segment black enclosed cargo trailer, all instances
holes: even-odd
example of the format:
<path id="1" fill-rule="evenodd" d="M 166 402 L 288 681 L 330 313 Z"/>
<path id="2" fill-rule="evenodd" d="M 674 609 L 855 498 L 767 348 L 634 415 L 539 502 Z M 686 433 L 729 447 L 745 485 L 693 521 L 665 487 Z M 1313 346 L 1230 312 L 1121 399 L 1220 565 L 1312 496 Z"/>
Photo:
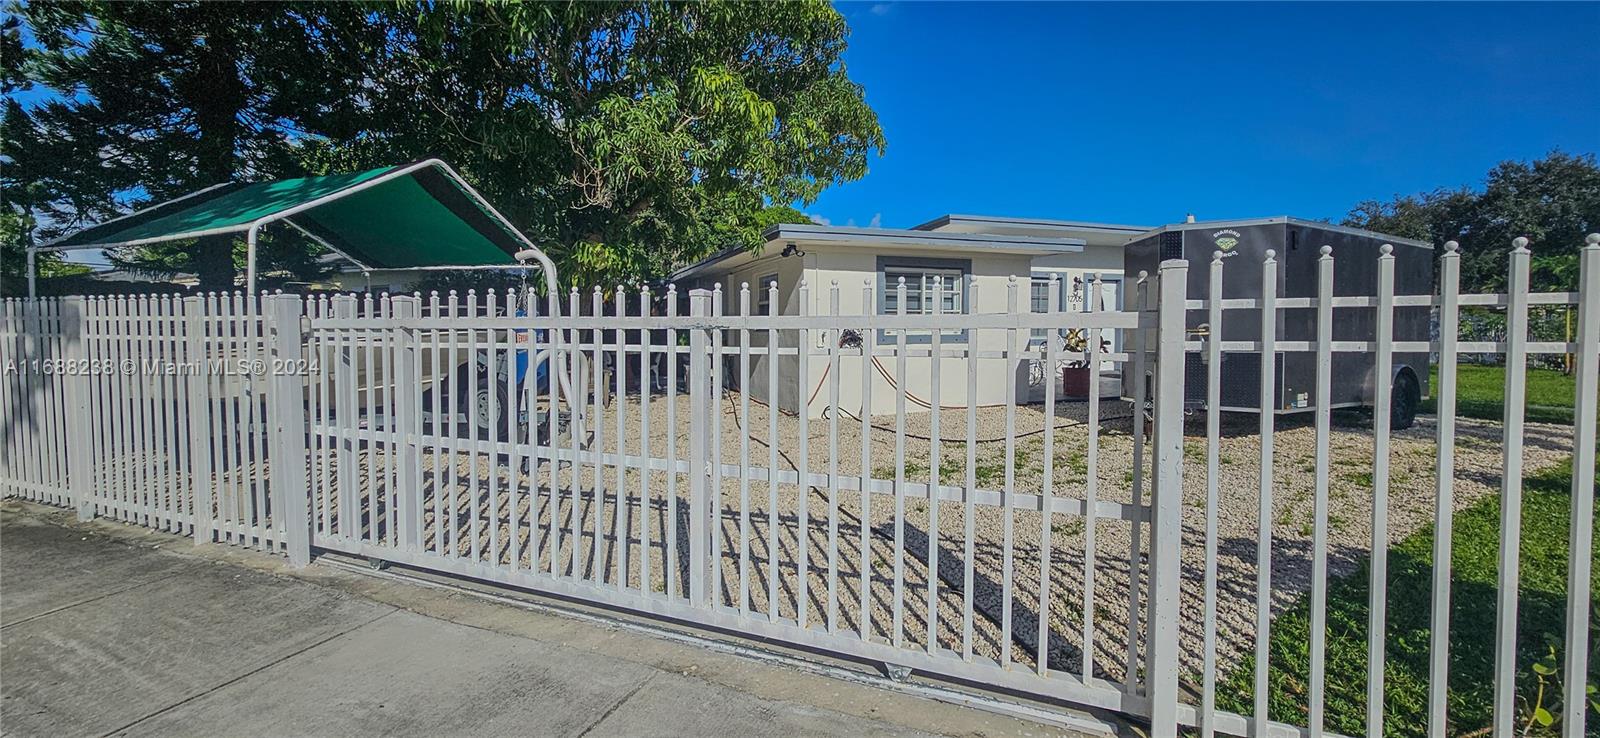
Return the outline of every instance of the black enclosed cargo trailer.
<path id="1" fill-rule="evenodd" d="M 1434 263 L 1430 244 L 1372 232 L 1285 217 L 1186 223 L 1161 227 L 1136 238 L 1125 247 L 1125 283 L 1132 285 L 1141 271 L 1155 276 L 1162 260 L 1182 258 L 1189 260 L 1188 299 L 1208 299 L 1210 262 L 1217 251 L 1223 253 L 1223 299 L 1261 298 L 1263 265 L 1268 249 L 1277 253 L 1277 298 L 1316 298 L 1318 261 L 1322 245 L 1331 246 L 1334 259 L 1334 292 L 1336 296 L 1377 296 L 1377 262 L 1382 244 L 1394 245 L 1396 295 L 1427 295 L 1432 293 Z M 1272 412 L 1292 413 L 1315 409 L 1316 357 L 1312 351 L 1278 351 L 1275 357 L 1275 398 Z M 1260 412 L 1260 353 L 1224 351 L 1222 355 L 1220 398 L 1223 411 Z M 1330 402 L 1334 408 L 1372 406 L 1375 368 L 1373 352 L 1334 352 Z M 1409 427 L 1428 385 L 1428 353 L 1396 353 L 1390 371 L 1394 380 L 1391 416 L 1396 427 Z M 1372 341 L 1375 336 L 1375 307 L 1334 308 L 1334 341 Z M 1277 341 L 1316 341 L 1315 308 L 1278 309 Z M 1260 309 L 1225 309 L 1219 338 L 1224 341 L 1260 341 Z M 1430 315 L 1427 307 L 1404 307 L 1395 309 L 1394 341 L 1429 341 Z M 1206 396 L 1206 357 L 1202 351 L 1190 350 L 1185 362 L 1185 405 L 1203 406 Z M 1204 309 L 1190 309 L 1185 322 L 1191 338 L 1215 339 Z M 1123 397 L 1133 397 L 1132 372 L 1123 374 Z"/>

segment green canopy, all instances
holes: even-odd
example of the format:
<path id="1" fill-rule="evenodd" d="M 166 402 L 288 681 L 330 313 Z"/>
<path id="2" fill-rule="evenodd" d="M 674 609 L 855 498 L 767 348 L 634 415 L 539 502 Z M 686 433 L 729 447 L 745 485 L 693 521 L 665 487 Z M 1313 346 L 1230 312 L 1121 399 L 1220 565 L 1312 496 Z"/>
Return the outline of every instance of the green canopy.
<path id="1" fill-rule="evenodd" d="M 209 235 L 250 231 L 268 223 L 284 221 L 366 269 L 385 269 L 515 267 L 515 254 L 533 245 L 440 160 L 429 161 L 349 173 L 248 184 L 233 183 L 215 186 L 73 234 L 43 247 L 47 250 L 106 248 L 191 239 Z"/>

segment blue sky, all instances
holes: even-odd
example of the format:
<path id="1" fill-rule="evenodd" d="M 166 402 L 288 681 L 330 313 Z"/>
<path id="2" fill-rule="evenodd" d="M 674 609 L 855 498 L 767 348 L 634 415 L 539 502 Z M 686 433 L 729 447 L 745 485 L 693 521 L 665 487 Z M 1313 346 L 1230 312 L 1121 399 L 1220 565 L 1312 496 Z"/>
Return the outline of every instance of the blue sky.
<path id="1" fill-rule="evenodd" d="M 845 63 L 880 117 L 889 145 L 862 180 L 830 189 L 804 210 L 831 223 L 908 227 L 946 212 L 1088 220 L 1149 225 L 1177 221 L 1190 211 L 1205 219 L 1275 215 L 1338 219 L 1358 200 L 1475 183 L 1499 160 L 1536 158 L 1554 148 L 1587 153 L 1600 152 L 1600 76 L 1594 41 L 1600 37 L 1600 4 L 1143 4 L 839 3 L 853 31 Z"/>

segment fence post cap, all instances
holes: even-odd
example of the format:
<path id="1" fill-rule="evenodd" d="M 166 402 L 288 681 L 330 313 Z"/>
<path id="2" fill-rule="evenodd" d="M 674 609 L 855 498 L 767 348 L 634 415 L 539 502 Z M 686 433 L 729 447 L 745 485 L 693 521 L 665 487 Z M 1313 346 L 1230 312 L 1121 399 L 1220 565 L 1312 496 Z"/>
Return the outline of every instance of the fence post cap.
<path id="1" fill-rule="evenodd" d="M 1527 251 L 1531 241 L 1526 237 L 1520 236 L 1513 240 L 1513 246 L 1516 251 Z"/>
<path id="2" fill-rule="evenodd" d="M 1391 257 L 1394 250 L 1394 245 L 1387 243 L 1385 243 L 1380 246 L 1380 255 L 1386 257 Z"/>
<path id="3" fill-rule="evenodd" d="M 1590 246 L 1600 245 L 1600 233 L 1590 233 L 1585 238 L 1585 243 Z"/>
<path id="4" fill-rule="evenodd" d="M 1213 263 L 1220 263 L 1223 257 L 1223 252 L 1220 250 L 1215 250 L 1212 255 Z"/>
<path id="5" fill-rule="evenodd" d="M 1449 240 L 1444 245 L 1445 251 L 1448 253 L 1454 253 L 1458 251 L 1460 247 L 1459 243 L 1454 240 Z"/>
<path id="6" fill-rule="evenodd" d="M 1320 256 L 1325 257 L 1330 257 L 1332 253 L 1333 249 L 1331 245 L 1323 245 L 1319 250 Z"/>

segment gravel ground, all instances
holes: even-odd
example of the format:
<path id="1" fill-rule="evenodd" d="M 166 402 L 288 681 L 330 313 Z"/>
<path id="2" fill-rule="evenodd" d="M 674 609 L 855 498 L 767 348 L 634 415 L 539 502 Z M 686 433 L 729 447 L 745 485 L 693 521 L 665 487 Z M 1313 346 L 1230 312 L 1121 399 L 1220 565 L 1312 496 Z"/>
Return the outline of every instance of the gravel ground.
<path id="1" fill-rule="evenodd" d="M 862 520 L 867 520 L 871 637 L 926 649 L 928 641 L 928 535 L 936 511 L 925 499 L 907 498 L 897 531 L 895 494 L 874 494 L 864 509 L 860 492 L 840 490 L 832 518 L 826 484 L 802 497 L 796 485 L 767 482 L 772 419 L 764 406 L 729 393 L 708 435 L 719 439 L 724 464 L 739 464 L 745 428 L 749 428 L 749 463 L 762 479 L 722 479 L 718 593 L 724 606 L 749 610 L 751 617 L 794 619 L 804 601 L 808 626 L 858 632 L 861 627 Z M 997 506 L 977 505 L 969 557 L 964 503 L 950 500 L 938 505 L 937 643 L 942 648 L 1001 658 L 1036 668 L 1041 561 L 1049 548 L 1047 666 L 1075 672 L 1083 669 L 1086 517 L 1021 510 L 1011 513 L 1011 639 L 1005 638 L 1006 514 Z M 427 548 L 439 545 L 437 520 L 449 522 L 451 497 L 435 498 L 436 481 L 454 489 L 457 555 L 487 558 L 493 548 L 501 565 L 515 564 L 530 567 L 528 521 L 538 520 L 539 569 L 551 567 L 549 465 L 541 464 L 535 485 L 523 473 L 510 493 L 505 467 L 477 458 L 478 490 L 467 488 L 473 466 L 465 455 L 436 457 L 430 448 L 422 457 Z M 1224 672 L 1254 646 L 1259 450 L 1255 416 L 1225 416 L 1221 441 L 1218 517 L 1218 659 Z M 1271 599 L 1274 612 L 1292 604 L 1310 585 L 1315 432 L 1309 415 L 1280 418 L 1275 435 Z M 1123 682 L 1130 653 L 1130 599 L 1143 608 L 1146 530 L 1117 517 L 1094 519 L 1092 635 L 1094 674 Z M 641 588 L 641 532 L 648 540 L 648 589 L 682 594 L 688 548 L 687 476 L 625 471 L 628 587 Z M 1351 573 L 1371 548 L 1372 432 L 1359 414 L 1336 413 L 1332 430 L 1328 562 L 1330 577 Z M 1046 460 L 1053 460 L 1051 495 L 1084 500 L 1087 486 L 1087 404 L 1060 403 L 1049 435 L 1042 405 L 1015 408 L 1011 476 L 1017 494 L 1036 494 L 1043 488 Z M 603 502 L 597 516 L 592 463 L 577 470 L 578 556 L 572 557 L 573 470 L 563 465 L 557 476 L 558 570 L 615 583 L 625 550 L 616 546 L 617 468 L 602 469 Z M 1198 415 L 1187 429 L 1182 608 L 1183 669 L 1198 674 L 1201 656 L 1205 478 L 1205 430 Z M 1431 522 L 1434 499 L 1434 424 L 1427 417 L 1392 438 L 1389 541 L 1395 541 Z M 1455 503 L 1458 509 L 1497 491 L 1503 462 L 1499 423 L 1457 420 Z M 1095 492 L 1102 504 L 1132 502 L 1133 442 L 1127 404 L 1106 400 L 1102 404 Z M 1001 490 L 1007 482 L 1006 408 L 981 408 L 976 412 L 973 475 L 979 490 Z M 944 485 L 963 486 L 967 476 L 966 411 L 943 411 L 938 476 Z M 926 482 L 932 474 L 931 413 L 906 415 L 902 473 L 908 482 Z M 1553 464 L 1571 451 L 1570 427 L 1528 424 L 1524 441 L 1524 465 L 1530 472 Z M 895 418 L 873 417 L 865 471 L 877 480 L 897 478 Z M 623 412 L 625 454 L 640 453 L 639 404 L 635 396 L 608 408 L 596 447 L 615 452 L 617 410 Z M 861 422 L 845 416 L 837 422 L 838 475 L 859 478 L 863 471 Z M 807 421 L 805 465 L 812 474 L 829 473 L 830 420 Z M 778 415 L 779 471 L 801 464 L 800 421 Z M 666 400 L 650 401 L 650 456 L 664 458 L 667 443 Z M 677 458 L 689 455 L 688 399 L 677 398 Z M 966 564 L 971 563 L 974 615 L 969 635 L 965 620 Z M 668 538 L 675 540 L 680 567 L 669 583 L 665 568 Z M 389 463 L 379 447 L 358 456 L 361 466 Z M 837 536 L 836 575 L 828 557 Z"/>

